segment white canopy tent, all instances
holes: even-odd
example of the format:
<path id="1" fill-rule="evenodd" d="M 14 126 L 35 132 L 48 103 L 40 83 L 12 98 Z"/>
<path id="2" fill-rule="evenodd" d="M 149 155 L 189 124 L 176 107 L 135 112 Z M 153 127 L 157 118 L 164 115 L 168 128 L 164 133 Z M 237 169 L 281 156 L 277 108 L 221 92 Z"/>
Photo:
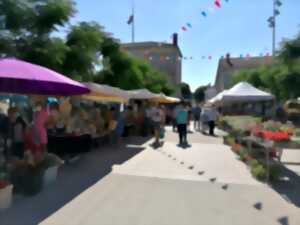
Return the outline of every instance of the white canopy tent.
<path id="1" fill-rule="evenodd" d="M 230 89 L 224 91 L 220 93 L 215 97 L 208 102 L 212 103 L 219 103 L 226 104 L 224 103 L 244 102 L 255 102 L 270 101 L 275 99 L 275 97 L 271 94 L 258 89 L 246 82 L 240 82 Z"/>
<path id="2" fill-rule="evenodd" d="M 223 97 L 223 95 L 228 91 L 226 90 L 225 90 L 221 92 L 214 97 L 209 100 L 208 102 L 213 104 L 221 101 Z"/>

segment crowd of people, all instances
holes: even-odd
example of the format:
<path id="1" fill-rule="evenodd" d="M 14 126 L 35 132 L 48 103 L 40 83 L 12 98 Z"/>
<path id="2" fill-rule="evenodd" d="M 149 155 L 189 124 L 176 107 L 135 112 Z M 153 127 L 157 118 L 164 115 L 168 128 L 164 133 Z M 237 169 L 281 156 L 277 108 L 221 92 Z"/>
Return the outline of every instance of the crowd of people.
<path id="1" fill-rule="evenodd" d="M 11 155 L 18 158 L 23 158 L 26 151 L 30 151 L 33 154 L 40 154 L 47 151 L 48 135 L 62 135 L 66 134 L 76 136 L 85 134 L 89 135 L 93 138 L 101 137 L 105 135 L 109 136 L 110 143 L 115 144 L 120 144 L 123 137 L 136 136 L 149 136 L 154 135 L 155 139 L 153 146 L 160 146 L 160 139 L 164 137 L 165 132 L 164 128 L 167 123 L 173 125 L 173 131 L 178 132 L 179 142 L 180 146 L 188 145 L 187 133 L 191 132 L 192 122 L 193 120 L 194 130 L 205 133 L 208 129 L 208 135 L 214 135 L 214 129 L 218 114 L 216 108 L 211 105 L 196 105 L 192 107 L 188 104 L 183 102 L 175 105 L 167 106 L 156 103 L 145 102 L 136 102 L 126 106 L 122 111 L 120 105 L 105 105 L 97 106 L 95 105 L 87 107 L 82 105 L 76 106 L 65 100 L 58 102 L 44 103 L 41 101 L 36 101 L 33 105 L 21 110 L 17 107 L 10 107 L 6 113 L 0 113 L 0 134 L 5 143 L 6 149 L 6 155 Z"/>

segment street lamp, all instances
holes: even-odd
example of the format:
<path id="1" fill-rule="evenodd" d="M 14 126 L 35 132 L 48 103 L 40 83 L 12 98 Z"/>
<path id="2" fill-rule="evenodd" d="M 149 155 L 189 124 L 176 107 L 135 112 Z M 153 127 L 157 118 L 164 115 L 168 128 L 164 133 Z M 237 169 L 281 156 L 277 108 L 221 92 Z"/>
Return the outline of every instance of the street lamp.
<path id="1" fill-rule="evenodd" d="M 270 29 L 271 27 L 272 29 L 272 53 L 273 57 L 275 55 L 276 43 L 276 17 L 280 15 L 280 13 L 279 9 L 282 5 L 282 2 L 279 0 L 273 0 L 273 16 L 269 17 L 267 21 L 268 21 Z"/>

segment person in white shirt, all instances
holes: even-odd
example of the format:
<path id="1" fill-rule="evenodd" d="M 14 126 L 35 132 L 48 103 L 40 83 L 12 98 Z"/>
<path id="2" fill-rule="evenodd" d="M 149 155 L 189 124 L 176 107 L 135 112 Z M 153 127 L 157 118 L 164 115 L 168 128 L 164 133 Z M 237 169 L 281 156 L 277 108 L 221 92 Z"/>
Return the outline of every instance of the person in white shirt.
<path id="1" fill-rule="evenodd" d="M 218 113 L 215 107 L 213 105 L 209 107 L 208 114 L 208 121 L 209 131 L 209 135 L 213 136 L 215 135 L 214 132 L 216 122 L 218 115 Z"/>
<path id="2" fill-rule="evenodd" d="M 154 145 L 157 146 L 159 145 L 160 131 L 161 126 L 163 121 L 163 113 L 161 109 L 158 105 L 155 105 L 151 110 L 151 119 L 154 127 L 154 131 L 155 139 Z"/>

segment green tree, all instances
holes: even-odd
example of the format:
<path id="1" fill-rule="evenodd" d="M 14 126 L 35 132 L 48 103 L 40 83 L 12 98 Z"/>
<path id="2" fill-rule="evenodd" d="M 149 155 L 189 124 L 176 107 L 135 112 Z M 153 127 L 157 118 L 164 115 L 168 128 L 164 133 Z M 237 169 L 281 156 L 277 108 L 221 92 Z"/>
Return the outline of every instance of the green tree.
<path id="1" fill-rule="evenodd" d="M 179 85 L 180 87 L 181 94 L 184 99 L 191 99 L 192 97 L 192 92 L 191 92 L 189 84 L 183 82 Z"/>
<path id="2" fill-rule="evenodd" d="M 205 99 L 205 92 L 208 87 L 209 86 L 204 85 L 206 86 L 201 86 L 196 89 L 193 96 L 194 96 L 194 99 L 197 100 L 195 101 L 199 103 L 204 101 Z"/>
<path id="3" fill-rule="evenodd" d="M 300 32 L 296 38 L 291 40 L 287 40 L 282 43 L 282 47 L 279 53 L 279 57 L 282 61 L 284 64 L 288 66 L 289 70 L 292 70 L 299 69 L 300 53 Z"/>
<path id="4" fill-rule="evenodd" d="M 107 36 L 100 25 L 94 22 L 81 22 L 73 26 L 69 26 L 68 22 L 75 12 L 75 3 L 71 0 L 1 0 L 0 5 L 0 57 L 12 56 L 53 69 L 79 81 L 92 81 L 109 84 L 115 86 L 125 89 L 147 88 L 152 91 L 157 92 L 163 92 L 167 94 L 172 94 L 173 90 L 168 83 L 164 75 L 151 67 L 148 63 L 134 58 L 128 55 L 121 50 L 119 45 L 114 39 Z M 53 32 L 61 29 L 66 26 L 69 30 L 65 38 L 54 37 Z"/>

